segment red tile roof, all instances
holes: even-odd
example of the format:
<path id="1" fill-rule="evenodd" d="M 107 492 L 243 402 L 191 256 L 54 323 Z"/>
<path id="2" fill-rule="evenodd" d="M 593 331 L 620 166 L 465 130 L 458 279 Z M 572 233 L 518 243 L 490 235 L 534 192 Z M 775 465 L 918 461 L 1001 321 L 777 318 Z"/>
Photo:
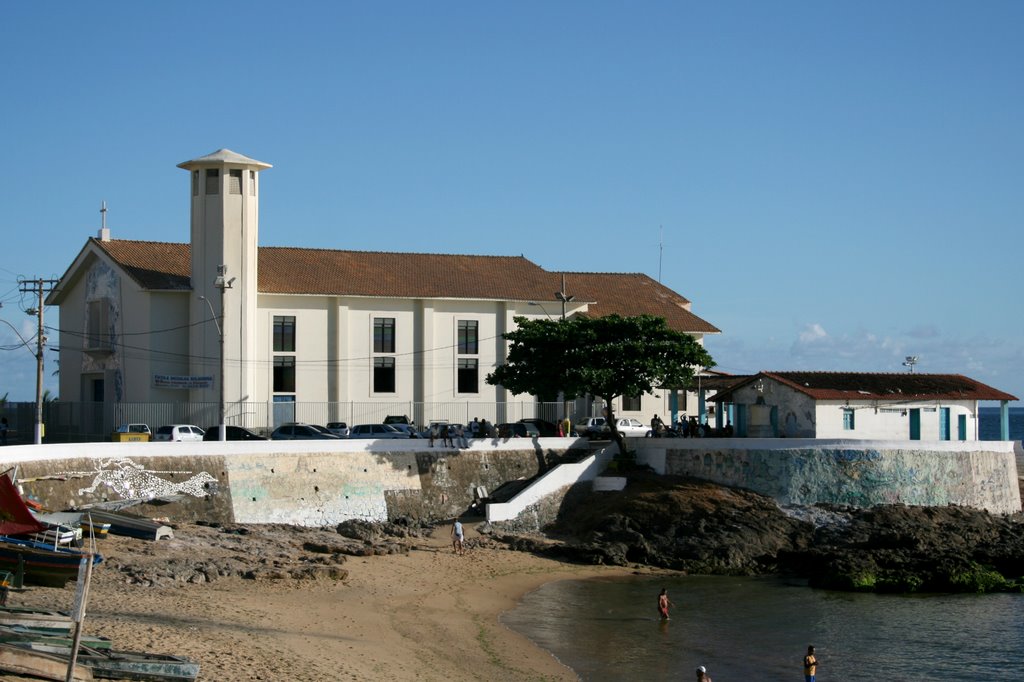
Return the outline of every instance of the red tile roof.
<path id="1" fill-rule="evenodd" d="M 718 328 L 690 312 L 690 303 L 687 299 L 644 274 L 636 273 L 590 273 L 566 272 L 565 277 L 565 293 L 575 296 L 576 301 L 592 302 L 588 309 L 589 314 L 599 317 L 615 313 L 624 316 L 632 316 L 652 313 L 664 317 L 671 328 L 690 332 L 721 333 Z"/>
<path id="2" fill-rule="evenodd" d="M 749 384 L 761 377 L 773 379 L 817 400 L 894 401 L 951 400 L 975 400 L 1016 401 L 1016 397 L 965 376 L 957 374 L 825 372 L 796 372 L 760 372 L 728 390 L 715 395 L 711 400 L 718 401 L 725 400 L 738 388 Z"/>
<path id="3" fill-rule="evenodd" d="M 369 252 L 281 247 L 259 247 L 258 292 L 268 293 L 405 298 L 443 298 L 489 300 L 536 301 L 551 305 L 550 314 L 560 305 L 553 293 L 562 289 L 561 274 L 547 271 L 523 257 Z M 598 316 L 616 313 L 624 316 L 650 314 L 664 316 L 671 328 L 692 333 L 719 333 L 718 329 L 689 311 L 690 301 L 645 275 L 632 273 L 565 273 L 567 294 L 574 295 L 577 302 L 590 302 L 589 312 Z M 94 241 L 144 289 L 190 290 L 191 252 L 190 244 L 126 240 Z"/>

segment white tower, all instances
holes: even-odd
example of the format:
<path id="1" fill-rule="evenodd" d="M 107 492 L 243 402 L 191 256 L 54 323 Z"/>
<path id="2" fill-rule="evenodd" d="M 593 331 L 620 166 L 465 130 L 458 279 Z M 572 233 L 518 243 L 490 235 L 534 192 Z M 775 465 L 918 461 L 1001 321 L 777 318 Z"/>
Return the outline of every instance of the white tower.
<path id="1" fill-rule="evenodd" d="M 213 375 L 213 387 L 194 391 L 191 400 L 215 403 L 221 400 L 226 404 L 227 423 L 239 423 L 231 417 L 237 413 L 236 404 L 255 395 L 255 370 L 252 361 L 256 356 L 257 265 L 259 198 L 258 173 L 272 166 L 225 149 L 221 149 L 211 154 L 177 165 L 191 173 L 191 275 L 192 299 L 189 303 L 191 372 L 193 376 Z M 207 322 L 214 316 L 217 322 Z"/>

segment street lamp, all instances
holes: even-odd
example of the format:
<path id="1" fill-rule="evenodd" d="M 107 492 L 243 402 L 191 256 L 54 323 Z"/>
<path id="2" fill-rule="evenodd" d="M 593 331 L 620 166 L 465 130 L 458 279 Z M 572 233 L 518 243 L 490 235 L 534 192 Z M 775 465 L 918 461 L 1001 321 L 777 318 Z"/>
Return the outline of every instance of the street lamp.
<path id="1" fill-rule="evenodd" d="M 205 301 L 210 311 L 216 326 L 219 338 L 220 363 L 219 390 L 219 433 L 218 440 L 226 441 L 226 429 L 225 370 L 225 332 L 224 325 L 226 309 L 225 304 L 225 290 L 231 288 L 236 278 L 226 279 L 227 265 L 218 265 L 218 275 L 214 281 L 214 286 L 220 290 L 221 317 L 219 322 L 210 300 L 204 296 L 199 296 L 199 299 Z"/>
<path id="2" fill-rule="evenodd" d="M 528 304 L 530 306 L 534 306 L 538 307 L 542 310 L 549 320 L 555 321 L 553 317 L 549 314 L 541 303 L 534 301 L 529 301 Z"/>

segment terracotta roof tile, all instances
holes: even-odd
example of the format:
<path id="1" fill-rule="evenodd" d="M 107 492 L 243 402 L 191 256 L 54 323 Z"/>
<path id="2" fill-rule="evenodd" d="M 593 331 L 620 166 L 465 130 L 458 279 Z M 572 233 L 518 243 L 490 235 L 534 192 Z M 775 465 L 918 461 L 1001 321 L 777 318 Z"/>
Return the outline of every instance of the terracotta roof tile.
<path id="1" fill-rule="evenodd" d="M 721 333 L 718 328 L 690 312 L 690 303 L 687 299 L 644 274 L 636 273 L 592 273 L 566 272 L 565 277 L 566 294 L 575 296 L 576 301 L 590 301 L 589 313 L 596 316 L 615 314 L 630 316 L 642 314 L 654 314 L 664 316 L 670 327 L 679 331 L 709 333 Z"/>
<path id="2" fill-rule="evenodd" d="M 729 390 L 718 394 L 711 399 L 718 401 L 726 398 L 735 389 L 751 383 L 760 377 L 772 378 L 817 400 L 899 401 L 946 400 L 1018 400 L 1014 396 L 960 374 L 821 372 L 797 372 L 761 372 Z"/>
<path id="3" fill-rule="evenodd" d="M 371 252 L 281 247 L 259 247 L 258 290 L 263 293 L 410 298 L 441 298 L 548 302 L 560 306 L 553 293 L 562 289 L 561 273 L 550 273 L 523 257 Z M 565 273 L 567 291 L 578 302 L 590 302 L 589 313 L 598 316 L 616 314 L 625 316 L 648 314 L 664 316 L 672 328 L 691 333 L 719 333 L 718 329 L 689 311 L 690 301 L 645 275 L 632 273 Z M 189 244 L 125 240 L 93 241 L 145 289 L 190 289 L 191 248 Z"/>

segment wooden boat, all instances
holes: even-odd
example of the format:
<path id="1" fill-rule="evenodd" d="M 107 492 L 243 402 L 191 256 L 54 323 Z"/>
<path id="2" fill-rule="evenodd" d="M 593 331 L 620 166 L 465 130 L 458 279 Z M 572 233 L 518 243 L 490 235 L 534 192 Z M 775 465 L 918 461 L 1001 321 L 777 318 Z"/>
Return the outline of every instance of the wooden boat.
<path id="1" fill-rule="evenodd" d="M 68 662 L 68 657 L 56 655 L 10 644 L 0 643 L 0 670 L 17 674 L 59 682 L 67 680 Z M 86 666 L 79 664 L 74 669 L 72 679 L 76 682 L 92 682 L 95 678 L 91 669 Z"/>
<path id="2" fill-rule="evenodd" d="M 92 523 L 108 523 L 110 534 L 126 536 L 156 541 L 162 538 L 173 538 L 173 528 L 144 517 L 124 512 L 118 512 L 96 509 L 91 509 L 87 512 L 92 516 Z"/>
<path id="3" fill-rule="evenodd" d="M 73 627 L 73 621 L 69 613 L 56 611 L 23 607 L 6 606 L 0 608 L 0 626 L 7 627 L 24 627 L 53 634 L 70 632 Z"/>
<path id="4" fill-rule="evenodd" d="M 76 512 L 37 512 L 34 516 L 43 523 L 69 528 L 79 529 L 78 538 L 80 542 L 83 538 L 105 539 L 109 534 L 110 524 L 93 520 L 90 513 L 86 512 L 74 511 Z"/>
<path id="5" fill-rule="evenodd" d="M 73 635 L 68 632 L 56 632 L 48 630 L 21 626 L 0 626 L 0 643 L 29 643 L 33 649 L 61 654 L 69 654 L 73 641 Z M 80 643 L 93 649 L 102 650 L 108 650 L 112 648 L 112 640 L 104 636 L 82 634 L 80 638 Z"/>
<path id="6" fill-rule="evenodd" d="M 43 513 L 35 513 L 35 517 L 46 527 L 43 531 L 26 535 L 25 537 L 34 541 L 53 546 L 81 546 L 83 534 L 80 515 L 76 519 L 74 515 Z"/>
<path id="7" fill-rule="evenodd" d="M 95 564 L 102 560 L 99 554 L 90 554 L 74 548 L 55 546 L 27 539 L 23 536 L 46 531 L 46 526 L 31 513 L 8 475 L 0 475 L 0 571 L 7 571 L 14 575 L 14 586 L 19 587 L 26 582 L 38 585 L 62 587 L 69 581 L 77 578 L 79 566 L 86 557 L 92 557 Z"/>
<path id="8" fill-rule="evenodd" d="M 94 564 L 101 563 L 102 557 L 98 554 L 90 554 L 74 548 L 66 547 L 55 547 L 30 540 L 0 535 L 0 570 L 8 571 L 16 576 L 21 575 L 23 583 L 55 587 L 63 587 L 68 581 L 77 579 L 79 567 L 83 559 L 91 556 Z"/>
<path id="9" fill-rule="evenodd" d="M 123 679 L 152 682 L 190 682 L 197 679 L 200 669 L 200 664 L 187 658 L 169 655 L 111 650 L 102 651 L 83 646 L 79 650 L 78 663 L 90 669 L 94 678 Z"/>

